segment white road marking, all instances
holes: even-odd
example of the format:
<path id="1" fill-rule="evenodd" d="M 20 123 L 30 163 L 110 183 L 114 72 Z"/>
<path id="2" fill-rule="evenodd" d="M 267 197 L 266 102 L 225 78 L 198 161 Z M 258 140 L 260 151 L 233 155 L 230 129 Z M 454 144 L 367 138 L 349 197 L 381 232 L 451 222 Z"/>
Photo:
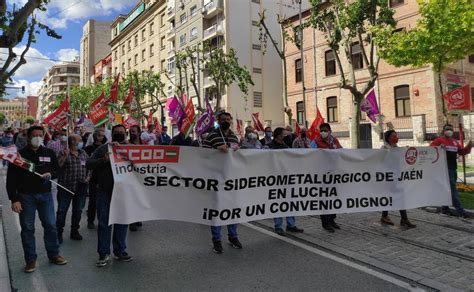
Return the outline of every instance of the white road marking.
<path id="1" fill-rule="evenodd" d="M 243 225 L 266 235 L 271 236 L 315 254 L 319 255 L 342 264 L 371 275 L 376 277 L 408 290 L 417 292 L 420 291 L 427 291 L 419 287 L 415 287 L 408 283 L 396 278 L 389 275 L 384 274 L 375 270 L 348 260 L 334 255 L 304 244 L 295 240 L 275 234 L 274 232 L 268 230 L 254 225 L 249 223 L 245 223 L 241 225 Z"/>

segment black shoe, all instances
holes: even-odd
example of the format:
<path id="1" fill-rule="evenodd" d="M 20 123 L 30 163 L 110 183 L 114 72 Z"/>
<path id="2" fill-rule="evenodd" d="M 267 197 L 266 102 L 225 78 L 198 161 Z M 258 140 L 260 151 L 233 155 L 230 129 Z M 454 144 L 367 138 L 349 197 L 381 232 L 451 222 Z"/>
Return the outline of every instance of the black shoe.
<path id="1" fill-rule="evenodd" d="M 332 221 L 328 224 L 331 224 L 329 225 L 335 229 L 341 229 L 340 226 L 334 221 Z"/>
<path id="2" fill-rule="evenodd" d="M 213 251 L 217 254 L 221 254 L 223 253 L 223 249 L 222 244 L 220 240 L 215 240 L 217 241 L 213 241 Z"/>
<path id="3" fill-rule="evenodd" d="M 78 231 L 73 231 L 72 233 L 71 231 L 70 238 L 73 240 L 82 240 L 83 238 Z"/>
<path id="4" fill-rule="evenodd" d="M 63 239 L 62 232 L 59 232 L 57 233 L 58 239 L 59 244 L 62 244 L 63 243 Z"/>
<path id="5" fill-rule="evenodd" d="M 136 224 L 134 223 L 130 224 L 129 227 L 130 231 L 134 232 L 139 230 L 138 229 L 138 228 Z"/>
<path id="6" fill-rule="evenodd" d="M 441 216 L 451 216 L 451 214 L 449 210 L 442 210 L 440 213 Z"/>
<path id="7" fill-rule="evenodd" d="M 335 231 L 333 227 L 329 225 L 324 225 L 323 228 L 324 229 L 330 233 L 334 233 Z"/>
<path id="8" fill-rule="evenodd" d="M 295 226 L 291 227 L 287 227 L 286 230 L 287 232 L 302 233 L 304 232 L 304 229 L 301 229 Z"/>
<path id="9" fill-rule="evenodd" d="M 142 227 L 143 223 L 142 225 L 142 222 L 137 222 L 135 223 L 137 227 Z"/>
<path id="10" fill-rule="evenodd" d="M 103 267 L 107 265 L 110 258 L 110 256 L 108 255 L 103 255 L 102 257 L 101 255 L 96 263 L 96 266 L 99 267 Z"/>
<path id="11" fill-rule="evenodd" d="M 234 248 L 237 249 L 242 249 L 242 245 L 238 239 L 237 237 L 228 237 L 229 244 Z"/>
<path id="12" fill-rule="evenodd" d="M 115 255 L 114 259 L 115 258 L 117 260 L 125 262 L 129 262 L 133 260 L 133 257 L 129 255 L 127 254 L 129 253 L 123 252 L 121 254 Z"/>
<path id="13" fill-rule="evenodd" d="M 281 236 L 285 236 L 286 235 L 285 231 L 281 228 L 275 228 L 275 233 L 276 233 Z"/>
<path id="14" fill-rule="evenodd" d="M 95 226 L 93 222 L 92 223 L 88 223 L 87 226 L 88 229 L 95 229 Z"/>

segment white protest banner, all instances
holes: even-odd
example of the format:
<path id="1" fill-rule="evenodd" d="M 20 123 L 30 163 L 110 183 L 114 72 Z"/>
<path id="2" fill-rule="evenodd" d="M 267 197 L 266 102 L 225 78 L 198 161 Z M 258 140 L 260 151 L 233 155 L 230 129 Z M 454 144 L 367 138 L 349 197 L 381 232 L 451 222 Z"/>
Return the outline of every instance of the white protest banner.
<path id="1" fill-rule="evenodd" d="M 109 223 L 127 224 L 140 221 L 164 219 L 191 222 L 209 225 L 224 225 L 277 217 L 408 209 L 426 206 L 450 205 L 451 201 L 445 151 L 434 147 L 381 149 L 333 150 L 298 149 L 276 150 L 241 150 L 229 153 L 222 153 L 216 150 L 190 147 L 133 145 L 110 146 L 110 159 L 115 181 L 111 205 Z"/>

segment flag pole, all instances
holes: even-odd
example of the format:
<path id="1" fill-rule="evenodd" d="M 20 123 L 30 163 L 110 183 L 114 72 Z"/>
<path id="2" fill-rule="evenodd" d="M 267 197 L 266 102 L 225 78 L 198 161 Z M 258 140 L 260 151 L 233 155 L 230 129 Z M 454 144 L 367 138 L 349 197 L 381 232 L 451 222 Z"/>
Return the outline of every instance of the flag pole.
<path id="1" fill-rule="evenodd" d="M 73 195 L 74 195 L 76 194 L 65 187 L 58 183 L 52 180 L 50 180 L 50 182 L 60 187 Z M 40 173 L 36 172 L 33 173 L 41 177 L 42 179 L 42 175 Z"/>

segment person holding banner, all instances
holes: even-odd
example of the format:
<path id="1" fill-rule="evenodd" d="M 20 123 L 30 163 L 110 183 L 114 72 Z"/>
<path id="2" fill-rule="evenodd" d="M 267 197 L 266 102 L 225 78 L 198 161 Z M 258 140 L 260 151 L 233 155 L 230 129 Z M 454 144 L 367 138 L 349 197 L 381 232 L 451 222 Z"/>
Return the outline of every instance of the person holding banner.
<path id="1" fill-rule="evenodd" d="M 170 145 L 171 141 L 171 137 L 167 134 L 167 126 L 165 125 L 163 125 L 161 133 L 158 140 L 158 144 L 161 145 Z"/>
<path id="2" fill-rule="evenodd" d="M 328 123 L 323 123 L 319 126 L 320 132 L 320 136 L 316 137 L 315 141 L 317 145 L 317 148 L 322 149 L 338 149 L 342 148 L 337 138 L 332 135 L 331 128 Z M 335 229 L 340 229 L 340 226 L 335 222 L 336 214 L 329 214 L 327 215 L 320 215 L 321 220 L 323 229 L 331 233 L 335 233 Z"/>
<path id="3" fill-rule="evenodd" d="M 60 244 L 64 241 L 62 236 L 65 224 L 67 212 L 72 202 L 72 210 L 71 223 L 70 238 L 74 240 L 82 240 L 83 238 L 79 232 L 81 216 L 85 203 L 88 185 L 88 173 L 86 167 L 86 163 L 88 156 L 86 152 L 81 149 L 83 143 L 80 135 L 75 134 L 68 136 L 68 143 L 69 147 L 60 152 L 58 158 L 60 169 L 58 173 L 58 182 L 74 193 L 73 195 L 61 188 L 58 188 L 57 196 L 58 208 L 57 206 L 56 224 L 58 232 L 58 239 Z"/>
<path id="4" fill-rule="evenodd" d="M 398 147 L 398 135 L 395 130 L 389 130 L 384 133 L 384 144 L 381 149 L 389 149 Z M 416 226 L 417 225 L 411 223 L 408 218 L 406 210 L 400 210 L 401 219 L 400 224 L 401 226 L 409 228 L 415 228 Z M 380 220 L 382 224 L 390 225 L 394 225 L 393 221 L 392 221 L 388 215 L 388 211 L 383 211 L 382 216 Z"/>
<path id="5" fill-rule="evenodd" d="M 269 149 L 287 149 L 289 148 L 286 144 L 284 140 L 284 133 L 285 129 L 280 127 L 279 127 L 274 130 L 273 135 L 273 141 L 267 145 Z M 286 217 L 287 226 L 285 231 L 290 232 L 301 233 L 305 230 L 296 227 L 296 220 L 294 216 Z M 283 220 L 280 216 L 279 218 L 274 218 L 275 231 L 278 235 L 285 236 L 285 232 L 282 227 L 283 225 Z"/>
<path id="6" fill-rule="evenodd" d="M 302 128 L 300 134 L 293 142 L 292 148 L 311 148 L 311 142 L 307 137 L 307 132 L 306 128 Z"/>
<path id="7" fill-rule="evenodd" d="M 217 115 L 217 120 L 219 123 L 219 127 L 210 132 L 204 141 L 203 147 L 217 149 L 224 153 L 228 153 L 229 150 L 235 150 L 239 149 L 239 138 L 234 134 L 230 128 L 232 120 L 231 114 L 226 112 L 222 112 Z M 221 239 L 221 226 L 211 226 L 212 239 L 213 243 L 213 251 L 218 254 L 222 254 L 223 250 Z M 232 248 L 241 249 L 242 245 L 238 239 L 237 228 L 237 224 L 231 224 L 227 226 L 228 232 L 228 240 Z"/>
<path id="8" fill-rule="evenodd" d="M 53 196 L 52 196 L 50 179 L 54 177 L 59 167 L 55 153 L 51 150 L 43 146 L 44 129 L 40 126 L 33 126 L 28 129 L 27 134 L 27 139 L 28 143 L 26 147 L 19 151 L 20 156 L 34 164 L 35 168 L 35 172 L 22 168 L 10 162 L 7 173 L 6 184 L 8 196 L 12 203 L 12 210 L 19 215 L 20 219 L 22 246 L 23 244 L 24 257 L 26 264 L 23 272 L 30 273 L 35 271 L 37 258 L 35 236 L 35 219 L 37 211 L 44 230 L 44 243 L 47 253 L 50 262 L 57 265 L 65 265 L 68 261 L 59 254 L 59 245 L 55 217 Z"/>
<path id="9" fill-rule="evenodd" d="M 472 140 L 463 149 L 457 140 L 453 138 L 453 126 L 450 124 L 445 124 L 443 127 L 443 132 L 444 136 L 436 138 L 429 146 L 440 146 L 445 148 L 447 161 L 450 184 L 452 200 L 452 203 L 456 210 L 458 214 L 458 216 L 467 219 L 469 218 L 469 214 L 465 211 L 461 203 L 458 191 L 456 187 L 457 175 L 457 155 L 466 155 L 470 153 L 472 148 Z M 442 206 L 441 214 L 450 216 L 449 206 Z"/>
<path id="10" fill-rule="evenodd" d="M 267 126 L 264 130 L 264 136 L 261 140 L 260 138 L 260 142 L 262 146 L 263 147 L 267 145 L 272 142 L 272 137 L 273 133 L 271 127 Z"/>
<path id="11" fill-rule="evenodd" d="M 110 258 L 110 245 L 112 237 L 112 226 L 109 226 L 109 218 L 110 206 L 114 182 L 112 170 L 110 162 L 108 149 L 109 143 L 100 146 L 86 162 L 87 169 L 95 171 L 97 174 L 98 189 L 97 200 L 97 212 L 99 224 L 98 227 L 98 248 L 99 258 L 95 265 L 98 267 L 103 267 L 107 265 Z M 120 261 L 127 262 L 134 260 L 126 251 L 126 240 L 128 225 L 118 224 L 113 224 L 113 251 L 116 259 Z M 126 130 L 123 125 L 119 124 L 112 127 L 112 143 L 123 144 L 127 144 L 126 135 Z"/>
<path id="12" fill-rule="evenodd" d="M 148 127 L 148 131 L 143 131 L 140 136 L 140 138 L 143 144 L 150 145 L 155 145 L 156 143 L 157 138 L 154 132 L 155 129 L 153 124 L 149 124 Z"/>
<path id="13" fill-rule="evenodd" d="M 137 145 L 141 145 L 142 143 L 140 136 L 141 130 L 140 126 L 136 125 L 131 125 L 129 131 L 129 143 L 132 144 Z M 130 231 L 135 232 L 143 225 L 142 222 L 133 222 L 135 223 L 131 223 L 129 226 Z"/>

